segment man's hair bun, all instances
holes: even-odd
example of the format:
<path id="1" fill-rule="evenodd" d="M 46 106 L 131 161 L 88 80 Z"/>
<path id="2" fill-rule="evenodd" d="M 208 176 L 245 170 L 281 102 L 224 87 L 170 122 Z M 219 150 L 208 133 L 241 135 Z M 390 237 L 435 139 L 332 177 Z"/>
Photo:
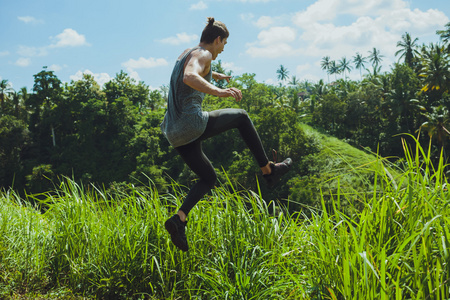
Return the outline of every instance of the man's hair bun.
<path id="1" fill-rule="evenodd" d="M 221 21 L 217 21 L 212 17 L 208 17 L 207 20 L 207 24 L 204 29 L 201 37 L 200 42 L 205 42 L 203 43 L 209 44 L 213 42 L 217 37 L 221 37 L 221 42 L 224 38 L 228 38 L 229 34 L 228 30 L 225 25 Z"/>
<path id="2" fill-rule="evenodd" d="M 208 17 L 207 20 L 207 25 L 209 26 L 213 26 L 213 25 L 215 21 L 214 17 Z"/>

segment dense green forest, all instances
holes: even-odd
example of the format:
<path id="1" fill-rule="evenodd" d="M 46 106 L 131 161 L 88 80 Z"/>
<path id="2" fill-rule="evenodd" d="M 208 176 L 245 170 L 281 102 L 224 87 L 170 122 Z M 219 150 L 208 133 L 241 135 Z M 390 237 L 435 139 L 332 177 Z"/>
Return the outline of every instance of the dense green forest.
<path id="1" fill-rule="evenodd" d="M 437 31 L 438 43 L 420 46 L 418 40 L 405 33 L 397 44 L 397 62 L 389 72 L 380 73 L 383 56 L 375 47 L 365 56 L 357 52 L 350 60 L 344 57 L 339 61 L 331 61 L 328 56 L 322 58 L 322 67 L 327 79 L 316 82 L 298 81 L 282 64 L 277 71 L 279 85 L 269 85 L 255 81 L 255 74 L 246 73 L 233 78 L 228 85 L 240 88 L 244 94 L 241 102 L 206 95 L 204 106 L 206 111 L 227 107 L 239 107 L 248 111 L 269 154 L 276 148 L 279 159 L 290 156 L 296 163 L 286 182 L 275 191 L 267 192 L 268 198 L 301 198 L 306 204 L 317 200 L 312 187 L 323 181 L 323 169 L 333 169 L 318 156 L 321 146 L 314 137 L 305 132 L 305 124 L 362 150 L 378 154 L 400 167 L 404 164 L 404 150 L 401 140 L 402 134 L 410 134 L 417 137 L 436 162 L 439 157 L 440 149 L 444 148 L 444 160 L 449 152 L 450 120 L 450 23 L 442 30 Z M 34 85 L 31 92 L 24 88 L 17 91 L 12 89 L 7 79 L 0 82 L 0 187 L 11 188 L 21 193 L 37 193 L 50 190 L 63 175 L 85 184 L 90 183 L 117 190 L 127 183 L 146 186 L 150 182 L 161 192 L 169 192 L 172 182 L 188 186 L 195 177 L 183 163 L 162 135 L 159 125 L 164 115 L 167 95 L 167 85 L 153 91 L 143 82 L 137 82 L 122 71 L 102 87 L 89 75 L 85 74 L 81 80 L 63 84 L 53 72 L 45 68 L 34 76 Z M 250 153 L 238 136 L 238 132 L 233 131 L 205 142 L 204 149 L 219 172 L 219 178 L 223 183 L 227 176 L 242 187 L 256 190 L 258 169 Z M 358 82 L 347 78 L 350 71 L 359 71 L 361 78 Z M 213 67 L 215 71 L 232 74 L 232 70 L 224 70 L 219 60 Z M 227 82 L 214 82 L 224 88 Z"/>

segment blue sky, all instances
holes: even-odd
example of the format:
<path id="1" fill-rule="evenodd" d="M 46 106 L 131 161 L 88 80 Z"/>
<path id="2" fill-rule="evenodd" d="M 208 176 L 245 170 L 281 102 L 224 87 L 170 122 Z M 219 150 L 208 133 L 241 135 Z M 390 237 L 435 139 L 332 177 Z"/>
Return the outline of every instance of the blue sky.
<path id="1" fill-rule="evenodd" d="M 414 38 L 419 38 L 419 44 L 440 41 L 435 31 L 443 28 L 450 20 L 450 1 L 446 0 L 222 0 L 175 0 L 159 1 L 129 0 L 125 1 L 81 0 L 74 1 L 56 0 L 0 0 L 0 79 L 7 79 L 16 91 L 25 86 L 31 91 L 33 84 L 33 75 L 41 71 L 44 65 L 53 70 L 62 82 L 80 79 L 82 73 L 93 74 L 100 84 L 107 82 L 122 70 L 153 88 L 168 84 L 171 71 L 176 58 L 184 49 L 196 46 L 207 17 L 212 16 L 226 24 L 231 34 L 224 52 L 218 57 L 227 70 L 232 70 L 234 75 L 254 72 L 258 81 L 273 84 L 277 83 L 276 71 L 282 63 L 291 74 L 302 80 L 316 81 L 327 76 L 320 68 L 320 62 L 325 55 L 336 61 L 345 56 L 349 61 L 358 52 L 366 56 L 375 47 L 381 52 L 383 71 L 388 71 L 395 61 L 396 44 L 406 31 Z M 354 79 L 359 79 L 359 71 L 353 70 L 349 76 Z"/>

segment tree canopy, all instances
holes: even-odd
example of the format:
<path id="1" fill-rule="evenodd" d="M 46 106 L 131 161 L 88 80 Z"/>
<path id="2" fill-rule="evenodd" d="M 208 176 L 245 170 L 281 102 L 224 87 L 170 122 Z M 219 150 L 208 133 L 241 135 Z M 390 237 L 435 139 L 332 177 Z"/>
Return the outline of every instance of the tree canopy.
<path id="1" fill-rule="evenodd" d="M 375 46 L 366 57 L 357 52 L 350 61 L 344 56 L 338 61 L 324 55 L 320 67 L 327 73 L 328 79 L 315 82 L 299 80 L 296 76 L 289 76 L 289 69 L 282 64 L 276 72 L 281 84 L 273 85 L 257 82 L 254 74 L 246 73 L 233 77 L 230 82 L 220 81 L 213 83 L 221 87 L 233 86 L 242 90 L 243 98 L 240 102 L 207 95 L 204 100 L 205 111 L 229 107 L 243 108 L 249 113 L 259 132 L 268 153 L 275 149 L 284 157 L 292 156 L 298 163 L 284 185 L 270 197 L 288 198 L 294 190 L 301 193 L 297 185 L 315 171 L 310 164 L 318 150 L 317 144 L 303 133 L 302 124 L 306 123 L 322 132 L 336 137 L 356 147 L 365 149 L 400 162 L 403 152 L 399 134 L 418 135 L 423 144 L 431 146 L 430 153 L 437 160 L 442 147 L 448 153 L 450 97 L 450 55 L 447 23 L 446 30 L 437 31 L 442 43 L 417 46 L 418 40 L 405 33 L 397 44 L 399 60 L 388 72 L 380 73 L 383 56 Z M 31 93 L 24 88 L 16 92 L 5 78 L 0 83 L 0 186 L 30 192 L 41 192 L 51 187 L 50 180 L 56 180 L 61 176 L 68 176 L 86 184 L 91 182 L 111 186 L 127 182 L 146 185 L 150 180 L 160 191 L 169 190 L 171 179 L 185 185 L 195 178 L 164 138 L 159 127 L 165 112 L 168 86 L 152 90 L 144 82 L 138 82 L 122 71 L 103 86 L 99 85 L 92 75 L 84 74 L 80 80 L 62 83 L 55 73 L 45 68 L 34 76 L 34 84 Z M 216 168 L 227 171 L 229 176 L 247 188 L 256 188 L 255 175 L 258 171 L 249 152 L 236 132 L 232 131 L 205 142 L 204 147 Z M 218 61 L 211 66 L 217 72 L 233 74 Z M 354 68 L 360 71 L 361 81 L 350 80 L 347 76 Z M 365 68 L 369 61 L 372 65 L 372 71 Z M 334 75 L 334 81 L 330 82 L 329 75 Z"/>

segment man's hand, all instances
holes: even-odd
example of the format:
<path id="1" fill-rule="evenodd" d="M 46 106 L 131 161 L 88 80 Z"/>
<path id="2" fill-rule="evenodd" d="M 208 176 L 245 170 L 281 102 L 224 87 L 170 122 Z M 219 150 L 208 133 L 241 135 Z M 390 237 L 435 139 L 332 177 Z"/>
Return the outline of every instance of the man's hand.
<path id="1" fill-rule="evenodd" d="M 242 93 L 239 89 L 233 87 L 229 88 L 220 90 L 218 97 L 231 97 L 235 98 L 236 101 L 241 101 L 242 97 Z"/>
<path id="2" fill-rule="evenodd" d="M 224 79 L 229 83 L 230 80 L 232 76 L 230 76 L 220 73 L 214 72 L 213 71 L 212 76 L 217 83 L 218 80 L 222 80 Z"/>

